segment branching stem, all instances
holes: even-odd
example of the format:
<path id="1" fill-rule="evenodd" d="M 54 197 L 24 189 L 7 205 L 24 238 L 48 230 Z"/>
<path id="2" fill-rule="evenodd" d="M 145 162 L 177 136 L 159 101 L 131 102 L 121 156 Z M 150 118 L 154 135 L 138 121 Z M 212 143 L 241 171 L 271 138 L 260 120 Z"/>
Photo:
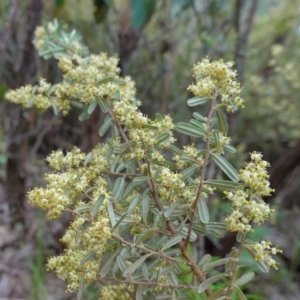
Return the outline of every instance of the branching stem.
<path id="1" fill-rule="evenodd" d="M 247 232 L 246 232 L 242 234 L 241 241 L 238 250 L 237 257 L 237 261 L 234 262 L 234 266 L 232 271 L 230 275 L 230 281 L 225 295 L 227 300 L 229 297 L 231 290 L 233 286 L 233 281 L 235 277 L 235 275 L 238 269 L 238 266 L 241 253 L 244 247 L 246 235 L 247 235 Z"/>
<path id="2" fill-rule="evenodd" d="M 215 104 L 217 99 L 218 93 L 217 89 L 213 98 L 207 119 L 206 123 L 207 127 L 207 134 L 206 149 L 205 156 L 201 172 L 200 182 L 197 190 L 196 197 L 193 203 L 192 208 L 192 212 L 191 214 L 189 227 L 187 236 L 185 240 L 185 245 L 186 247 L 189 243 L 190 239 L 193 225 L 198 205 L 198 202 L 201 201 L 200 197 L 204 182 L 205 175 L 209 157 L 210 151 L 209 136 L 210 138 L 210 125 L 212 117 L 214 112 Z"/>
<path id="3" fill-rule="evenodd" d="M 206 281 L 206 276 L 200 269 L 188 251 L 187 247 L 183 241 L 178 243 L 179 250 L 180 249 L 183 256 L 186 260 L 197 279 L 201 282 Z M 151 177 L 151 173 L 149 173 L 149 178 L 147 182 L 149 188 L 152 194 L 157 207 L 161 212 L 164 208 L 163 204 L 157 193 L 153 182 Z M 117 117 L 111 107 L 108 104 L 109 110 L 109 114 L 113 120 L 124 142 L 128 142 L 129 140 L 117 118 Z M 173 235 L 177 235 L 177 231 L 173 223 L 167 219 L 166 224 L 169 230 Z M 212 293 L 210 288 L 205 289 L 205 294 L 209 297 Z M 150 165 L 149 161 L 147 161 L 148 167 L 148 172 L 151 172 Z M 130 147 L 129 150 L 131 152 L 134 150 Z M 216 99 L 212 102 L 215 103 Z M 212 115 L 213 112 L 209 113 Z M 140 165 L 140 162 L 137 163 Z"/>

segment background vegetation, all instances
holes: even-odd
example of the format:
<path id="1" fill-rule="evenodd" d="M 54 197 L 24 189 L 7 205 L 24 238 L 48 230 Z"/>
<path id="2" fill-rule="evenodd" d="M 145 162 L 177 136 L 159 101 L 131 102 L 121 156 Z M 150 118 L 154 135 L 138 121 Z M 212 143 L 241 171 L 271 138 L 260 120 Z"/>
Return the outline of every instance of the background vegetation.
<path id="1" fill-rule="evenodd" d="M 191 80 L 191 66 L 205 56 L 235 61 L 247 106 L 241 113 L 230 116 L 233 141 L 239 152 L 239 158 L 230 162 L 238 169 L 242 166 L 250 151 L 259 150 L 272 165 L 270 170 L 272 187 L 276 189 L 275 196 L 265 199 L 278 209 L 278 215 L 259 232 L 284 250 L 279 272 L 264 275 L 246 288 L 249 294 L 261 294 L 264 298 L 248 295 L 248 299 L 296 299 L 299 294 L 300 246 L 299 180 L 300 176 L 300 131 L 299 114 L 300 98 L 299 43 L 300 25 L 299 0 L 282 1 L 276 0 L 230 0 L 226 1 L 208 0 L 169 0 L 165 1 L 145 0 L 118 1 L 109 0 L 8 0 L 0 2 L 0 105 L 1 109 L 0 152 L 0 297 L 32 299 L 76 299 L 75 295 L 64 295 L 65 286 L 43 268 L 47 256 L 59 253 L 64 248 L 59 240 L 66 225 L 70 220 L 67 214 L 62 220 L 46 224 L 43 213 L 35 210 L 26 201 L 27 190 L 43 183 L 43 175 L 48 169 L 44 159 L 52 150 L 59 149 L 71 150 L 74 144 L 87 152 L 101 140 L 98 130 L 104 120 L 100 110 L 82 125 L 75 110 L 67 117 L 55 116 L 51 110 L 44 115 L 32 110 L 24 111 L 19 107 L 3 101 L 5 90 L 37 81 L 40 75 L 52 82 L 58 82 L 61 76 L 54 60 L 43 61 L 39 59 L 31 43 L 35 27 L 43 22 L 56 18 L 77 29 L 83 36 L 86 43 L 94 53 L 105 52 L 119 56 L 122 75 L 130 75 L 137 83 L 138 98 L 142 101 L 142 112 L 151 116 L 158 112 L 172 115 L 176 121 L 187 121 L 192 117 L 185 100 L 191 98 L 186 89 Z M 218 240 L 198 238 L 199 250 L 203 254 L 207 252 L 222 256 L 234 245 L 235 237 L 230 235 Z M 220 218 L 227 213 L 228 206 L 221 199 L 211 199 L 211 211 L 220 214 Z M 209 173 L 211 177 L 217 176 L 217 168 L 211 167 Z M 188 140 L 178 140 L 179 145 L 187 144 Z"/>

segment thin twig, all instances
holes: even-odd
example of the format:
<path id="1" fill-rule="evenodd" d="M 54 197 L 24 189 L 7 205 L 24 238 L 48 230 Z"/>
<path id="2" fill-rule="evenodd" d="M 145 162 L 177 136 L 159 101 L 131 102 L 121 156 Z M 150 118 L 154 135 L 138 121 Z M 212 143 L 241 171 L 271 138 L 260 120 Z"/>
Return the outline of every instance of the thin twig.
<path id="1" fill-rule="evenodd" d="M 137 245 L 127 241 L 119 236 L 115 234 L 112 234 L 112 236 L 124 244 L 128 246 L 133 247 L 148 253 L 154 255 L 152 256 L 157 256 L 163 258 L 163 259 L 178 263 L 179 264 L 184 264 L 188 266 L 190 266 L 190 263 L 180 260 L 177 259 L 160 252 L 154 251 L 142 245 Z"/>
<path id="2" fill-rule="evenodd" d="M 209 113 L 206 122 L 208 131 L 207 136 L 206 149 L 204 161 L 201 171 L 200 183 L 199 184 L 195 200 L 192 206 L 192 212 L 190 220 L 190 223 L 187 236 L 185 240 L 185 245 L 187 246 L 190 240 L 193 225 L 195 216 L 196 214 L 198 203 L 200 200 L 201 193 L 204 182 L 204 179 L 208 162 L 210 151 L 209 139 L 210 129 L 209 131 L 211 119 L 213 115 L 214 109 L 218 94 L 218 91 L 216 90 L 214 97 L 213 97 Z"/>
<path id="3" fill-rule="evenodd" d="M 112 282 L 119 283 L 123 283 L 130 284 L 138 286 L 156 286 L 164 288 L 179 289 L 188 289 L 197 290 L 197 287 L 193 285 L 186 285 L 180 284 L 176 285 L 170 284 L 164 284 L 156 282 L 149 281 L 145 281 L 139 282 L 141 281 L 126 280 L 120 279 L 113 277 L 106 277 L 105 279 Z"/>
<path id="4" fill-rule="evenodd" d="M 183 256 L 190 265 L 190 267 L 194 274 L 200 282 L 202 282 L 206 280 L 206 276 L 205 275 L 200 269 L 197 264 L 192 257 L 187 249 L 186 244 L 182 241 L 178 243 L 179 250 L 180 249 Z M 150 175 L 149 173 L 150 178 L 147 182 L 148 185 L 152 194 L 157 207 L 161 212 L 164 208 L 163 204 L 156 191 L 154 184 Z M 128 139 L 119 122 L 116 116 L 113 111 L 109 105 L 109 114 L 112 118 L 122 138 L 125 142 L 128 142 Z M 174 225 L 171 221 L 167 219 L 166 224 L 168 228 L 173 235 L 177 235 L 177 231 Z M 212 293 L 210 289 L 211 288 L 206 288 L 205 293 L 209 297 Z M 150 172 L 150 166 L 148 163 L 148 169 Z M 133 151 L 130 147 L 128 151 Z M 140 165 L 140 162 L 137 162 L 138 165 Z"/>
<path id="5" fill-rule="evenodd" d="M 234 262 L 234 266 L 232 272 L 230 274 L 230 281 L 227 289 L 226 292 L 225 297 L 226 295 L 226 299 L 229 299 L 229 295 L 233 286 L 233 281 L 236 273 L 238 269 L 238 267 L 240 256 L 244 246 L 245 240 L 247 233 L 247 232 L 242 235 L 242 236 L 237 255 L 237 261 Z"/>

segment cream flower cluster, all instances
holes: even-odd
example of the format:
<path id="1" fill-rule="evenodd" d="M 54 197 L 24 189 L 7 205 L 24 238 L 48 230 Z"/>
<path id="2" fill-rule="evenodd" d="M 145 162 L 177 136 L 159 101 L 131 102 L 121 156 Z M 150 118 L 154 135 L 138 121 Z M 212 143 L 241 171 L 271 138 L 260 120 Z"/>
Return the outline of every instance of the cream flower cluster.
<path id="1" fill-rule="evenodd" d="M 244 246 L 250 250 L 250 251 L 255 253 L 255 260 L 258 261 L 262 261 L 268 264 L 268 266 L 272 267 L 277 270 L 277 263 L 272 257 L 272 255 L 276 255 L 278 253 L 282 253 L 282 250 L 281 250 L 276 247 L 270 247 L 272 246 L 271 242 L 262 241 L 261 243 L 255 242 L 257 243 L 251 244 L 247 244 Z"/>
<path id="2" fill-rule="evenodd" d="M 195 163 L 201 167 L 203 165 L 204 159 L 203 153 L 201 154 L 199 150 L 199 149 L 196 148 L 194 144 L 190 144 L 192 145 L 187 145 L 183 146 L 182 153 L 182 155 L 180 155 L 176 154 L 172 159 L 176 162 L 177 167 L 180 169 L 182 169 L 186 167 L 190 164 L 195 164 Z M 184 156 L 185 159 L 183 159 L 183 154 Z"/>
<path id="3" fill-rule="evenodd" d="M 204 96 L 213 98 L 216 93 L 221 96 L 221 102 L 226 108 L 227 112 L 233 112 L 239 107 L 243 107 L 244 100 L 240 96 L 241 90 L 240 83 L 236 80 L 237 72 L 232 69 L 233 65 L 233 62 L 224 63 L 223 60 L 215 61 L 212 62 L 207 58 L 194 65 L 193 71 L 196 82 L 188 87 L 188 90 L 198 97 L 202 97 Z"/>
<path id="4" fill-rule="evenodd" d="M 134 286 L 129 284 L 130 285 L 122 284 L 118 284 L 114 285 L 107 285 L 102 287 L 101 290 L 100 298 L 98 299 L 107 300 L 132 300 L 135 298 L 134 295 Z"/>
<path id="5" fill-rule="evenodd" d="M 172 172 L 169 168 L 163 167 L 160 176 L 157 180 L 158 185 L 157 188 L 160 198 L 165 201 L 172 203 L 179 200 L 183 195 L 185 187 L 185 183 L 182 179 L 182 175 L 178 173 Z"/>
<path id="6" fill-rule="evenodd" d="M 240 171 L 240 180 L 246 185 L 234 191 L 224 191 L 225 194 L 232 204 L 232 212 L 230 216 L 225 219 L 228 230 L 233 231 L 245 232 L 246 231 L 251 231 L 253 226 L 262 224 L 265 220 L 269 219 L 270 215 L 273 211 L 261 198 L 261 196 L 268 196 L 273 190 L 269 187 L 268 176 L 266 168 L 269 164 L 261 158 L 261 154 L 254 151 L 251 155 L 252 162 L 248 164 L 244 169 Z"/>
<path id="7" fill-rule="evenodd" d="M 99 145 L 93 149 L 90 163 L 88 166 L 84 166 L 84 162 L 86 158 L 86 154 L 82 153 L 76 146 L 72 151 L 67 152 L 65 156 L 61 150 L 52 153 L 47 159 L 51 166 L 55 169 L 56 173 L 50 173 L 45 175 L 46 182 L 48 182 L 46 188 L 36 188 L 28 193 L 29 201 L 38 207 L 44 210 L 48 210 L 48 219 L 54 219 L 59 217 L 63 210 L 77 201 L 78 197 L 85 197 L 85 192 L 93 181 L 96 185 L 92 192 L 92 198 L 96 201 L 97 197 L 102 194 L 108 194 L 106 182 L 103 178 L 99 177 L 99 174 L 107 169 L 108 163 L 106 157 L 106 155 L 108 148 L 107 144 L 103 146 Z"/>
<path id="8" fill-rule="evenodd" d="M 101 261 L 104 251 L 107 249 L 106 242 L 111 236 L 111 232 L 108 219 L 104 217 L 100 216 L 78 235 L 79 239 L 76 243 L 75 236 L 77 231 L 81 232 L 81 228 L 85 220 L 82 218 L 77 218 L 73 223 L 70 230 L 67 232 L 67 236 L 62 239 L 62 241 L 66 241 L 69 247 L 62 255 L 50 258 L 48 262 L 48 269 L 55 271 L 59 278 L 68 282 L 68 291 L 74 291 L 78 290 L 80 279 L 83 278 L 86 284 L 91 283 L 97 280 L 99 269 L 99 264 Z M 84 258 L 93 250 L 93 258 L 90 259 L 83 262 Z"/>

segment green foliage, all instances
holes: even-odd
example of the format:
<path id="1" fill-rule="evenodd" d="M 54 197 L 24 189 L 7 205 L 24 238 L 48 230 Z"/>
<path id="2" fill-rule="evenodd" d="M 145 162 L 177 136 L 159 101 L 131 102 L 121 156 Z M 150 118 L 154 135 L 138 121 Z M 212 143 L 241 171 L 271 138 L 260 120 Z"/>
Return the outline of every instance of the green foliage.
<path id="1" fill-rule="evenodd" d="M 188 289 L 194 296 L 227 299 L 234 293 L 241 299 L 246 299 L 240 287 L 253 278 L 253 273 L 237 274 L 241 252 L 245 248 L 264 272 L 271 266 L 276 268 L 276 261 L 271 257 L 280 251 L 268 242 L 254 242 L 246 238 L 247 234 L 270 217 L 272 211 L 261 197 L 271 194 L 266 169 L 268 163 L 263 161 L 260 153 L 252 152 L 250 163 L 238 173 L 224 156 L 225 152 L 235 152 L 227 135 L 228 125 L 223 111 L 232 112 L 243 106 L 243 100 L 240 96 L 241 86 L 236 80 L 237 73 L 232 68 L 233 62 L 213 61 L 207 58 L 196 64 L 193 69 L 195 80 L 188 88 L 196 97 L 188 100 L 188 106 L 208 105 L 209 112 L 205 118 L 196 111 L 190 123 L 181 122 L 175 126 L 170 116 L 158 116 L 153 121 L 138 110 L 139 102 L 136 98 L 134 82 L 128 77 L 121 78 L 117 59 L 104 54 L 92 55 L 80 42 L 81 38 L 76 31 L 65 32 L 63 26 L 56 21 L 36 30 L 35 44 L 40 55 L 47 59 L 51 57 L 58 59 L 63 76 L 62 82 L 52 85 L 41 78 L 39 85 L 27 86 L 6 93 L 6 98 L 27 108 L 34 107 L 44 110 L 52 107 L 55 113 L 67 114 L 73 106 L 81 110 L 79 121 L 88 120 L 98 104 L 105 116 L 99 135 L 107 139 L 87 154 L 76 148 L 64 154 L 61 150 L 53 152 L 47 159 L 54 172 L 45 175 L 48 185 L 44 188 L 37 188 L 29 192 L 29 199 L 35 206 L 48 211 L 48 219 L 58 218 L 64 210 L 72 213 L 74 219 L 62 240 L 68 246 L 63 255 L 49 259 L 48 268 L 55 271 L 59 277 L 68 282 L 68 291 L 78 291 L 78 300 L 83 298 L 92 283 L 95 290 L 99 289 L 99 299 L 141 299 L 145 298 L 168 299 L 186 299 Z M 239 247 L 233 250 L 227 258 L 212 258 L 209 254 L 199 259 L 195 246 L 190 245 L 197 239 L 197 234 L 221 237 L 228 231 L 238 232 Z M 231 214 L 222 222 L 212 221 L 207 203 L 215 188 L 225 189 L 224 193 L 231 202 Z M 203 149 L 198 149 L 193 143 L 180 149 L 175 146 L 174 129 L 181 133 L 203 142 Z M 208 165 L 214 162 L 231 180 L 206 180 Z M 192 281 L 178 283 L 187 273 L 192 273 Z M 143 18 L 135 26 L 142 26 L 145 18 L 142 13 Z M 175 153 L 173 157 L 168 156 L 169 150 Z"/>

